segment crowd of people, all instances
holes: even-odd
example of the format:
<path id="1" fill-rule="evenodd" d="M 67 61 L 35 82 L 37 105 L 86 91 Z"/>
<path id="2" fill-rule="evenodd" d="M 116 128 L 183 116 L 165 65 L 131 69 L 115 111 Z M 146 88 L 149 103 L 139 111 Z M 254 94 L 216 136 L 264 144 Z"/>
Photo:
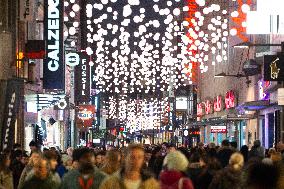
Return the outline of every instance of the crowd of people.
<path id="1" fill-rule="evenodd" d="M 268 150 L 261 146 L 260 141 L 255 141 L 251 149 L 246 146 L 242 146 L 240 150 L 237 149 L 237 143 L 224 140 L 221 146 L 217 146 L 213 143 L 206 145 L 200 143 L 195 147 L 189 149 L 184 147 L 177 148 L 171 144 L 165 143 L 158 145 L 151 145 L 131 144 L 125 147 L 118 149 L 114 147 L 110 149 L 106 150 L 99 148 L 88 148 L 84 147 L 75 149 L 69 147 L 65 153 L 60 152 L 55 148 L 45 148 L 41 151 L 33 140 L 30 144 L 31 153 L 28 155 L 17 143 L 12 150 L 5 149 L 0 155 L 0 189 L 160 189 L 261 189 L 284 189 L 284 146 L 279 144 L 276 148 L 272 148 Z"/>

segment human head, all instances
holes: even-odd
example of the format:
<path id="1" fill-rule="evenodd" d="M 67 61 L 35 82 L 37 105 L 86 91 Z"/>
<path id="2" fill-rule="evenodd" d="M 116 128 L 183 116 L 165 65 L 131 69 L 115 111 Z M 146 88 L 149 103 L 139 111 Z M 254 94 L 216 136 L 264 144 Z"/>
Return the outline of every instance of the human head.
<path id="1" fill-rule="evenodd" d="M 44 152 L 43 157 L 48 161 L 50 168 L 51 171 L 55 171 L 56 169 L 57 163 L 58 165 L 57 161 L 57 157 L 58 158 L 56 153 L 53 151 L 49 150 L 49 151 Z"/>
<path id="2" fill-rule="evenodd" d="M 272 154 L 271 153 L 271 157 L 270 155 L 271 160 L 275 163 L 281 162 L 282 160 L 282 156 L 280 152 L 276 152 Z"/>
<path id="3" fill-rule="evenodd" d="M 244 158 L 242 154 L 238 153 L 233 153 L 235 154 L 232 154 L 229 161 L 229 165 L 233 167 L 233 169 L 238 171 L 241 170 L 244 164 Z"/>
<path id="4" fill-rule="evenodd" d="M 229 147 L 230 145 L 230 144 L 229 140 L 226 139 L 222 141 L 222 147 Z"/>
<path id="5" fill-rule="evenodd" d="M 37 150 L 37 146 L 38 147 L 36 142 L 35 141 L 31 141 L 29 144 L 29 145 L 31 152 L 33 152 Z"/>
<path id="6" fill-rule="evenodd" d="M 69 157 L 72 157 L 74 149 L 71 147 L 70 147 L 67 149 L 67 153 Z"/>
<path id="7" fill-rule="evenodd" d="M 104 165 L 102 169 L 105 173 L 110 174 L 114 173 L 115 172 L 120 168 L 121 162 L 121 155 L 119 151 L 114 149 L 110 150 L 106 153 L 106 159 L 104 163 Z"/>
<path id="8" fill-rule="evenodd" d="M 21 160 L 20 160 L 23 165 L 27 165 L 29 161 L 29 156 L 25 153 L 27 152 L 24 152 L 22 157 Z"/>
<path id="9" fill-rule="evenodd" d="M 235 149 L 237 149 L 238 146 L 236 141 L 232 141 L 231 143 L 230 141 L 230 146 Z"/>
<path id="10" fill-rule="evenodd" d="M 16 150 L 13 154 L 15 159 L 18 159 L 16 160 L 20 161 L 23 155 L 23 152 L 20 150 Z"/>
<path id="11" fill-rule="evenodd" d="M 126 153 L 125 162 L 125 169 L 128 171 L 136 171 L 140 172 L 144 163 L 144 161 L 145 155 L 143 146 L 139 144 L 130 144 L 127 149 Z"/>
<path id="12" fill-rule="evenodd" d="M 174 170 L 183 172 L 184 171 L 188 168 L 189 162 L 185 155 L 179 151 L 173 151 L 175 152 L 170 152 L 165 158 L 163 164 L 169 170 Z"/>
<path id="13" fill-rule="evenodd" d="M 88 148 L 80 148 L 78 151 L 78 153 L 79 171 L 84 174 L 89 174 L 93 172 L 94 170 L 94 155 L 93 151 Z"/>
<path id="14" fill-rule="evenodd" d="M 171 153 L 170 152 L 176 151 L 176 146 L 173 144 L 168 144 L 167 149 L 167 153 Z"/>
<path id="15" fill-rule="evenodd" d="M 261 144 L 260 140 L 255 140 L 254 143 L 254 147 L 260 147 L 261 145 Z"/>
<path id="16" fill-rule="evenodd" d="M 48 177 L 50 169 L 49 164 L 48 166 L 48 161 L 45 159 L 40 159 L 39 161 L 35 163 L 34 168 L 34 175 L 39 178 L 39 179 L 44 180 Z"/>
<path id="17" fill-rule="evenodd" d="M 0 154 L 0 170 L 4 170 L 2 171 L 7 172 L 9 171 L 10 163 L 11 165 L 10 155 L 8 154 Z"/>
<path id="18" fill-rule="evenodd" d="M 257 161 L 253 163 L 249 164 L 247 172 L 246 186 L 248 186 L 245 188 L 260 189 L 265 189 L 276 188 L 280 175 L 280 171 L 277 166 L 273 165 L 272 160 L 268 159 L 264 161 Z"/>
<path id="19" fill-rule="evenodd" d="M 96 167 L 97 165 L 99 169 L 102 165 L 103 165 L 105 157 L 105 152 L 103 151 L 101 151 L 97 153 L 95 157 L 95 161 Z"/>
<path id="20" fill-rule="evenodd" d="M 35 152 L 32 153 L 29 160 L 29 164 L 33 166 L 34 165 L 41 159 L 41 155 L 40 152 L 35 151 Z"/>

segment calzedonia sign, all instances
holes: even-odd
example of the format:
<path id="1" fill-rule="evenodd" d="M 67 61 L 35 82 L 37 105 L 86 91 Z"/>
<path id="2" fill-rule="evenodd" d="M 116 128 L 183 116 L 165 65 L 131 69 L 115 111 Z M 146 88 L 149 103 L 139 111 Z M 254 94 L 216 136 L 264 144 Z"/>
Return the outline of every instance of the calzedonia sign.
<path id="1" fill-rule="evenodd" d="M 63 0 L 44 0 L 44 8 L 45 12 L 44 17 L 44 30 L 46 45 L 46 56 L 44 60 L 43 71 L 43 89 L 64 89 L 65 80 L 64 77 L 64 70 L 63 47 Z"/>
<path id="2" fill-rule="evenodd" d="M 200 117 L 204 115 L 206 115 L 211 114 L 215 112 L 219 112 L 225 109 L 230 109 L 235 107 L 236 105 L 236 100 L 235 93 L 232 91 L 228 91 L 225 96 L 225 98 L 224 98 L 221 96 L 219 96 L 215 97 L 213 101 L 209 100 L 207 100 L 204 102 L 198 103 L 197 106 L 197 116 Z"/>

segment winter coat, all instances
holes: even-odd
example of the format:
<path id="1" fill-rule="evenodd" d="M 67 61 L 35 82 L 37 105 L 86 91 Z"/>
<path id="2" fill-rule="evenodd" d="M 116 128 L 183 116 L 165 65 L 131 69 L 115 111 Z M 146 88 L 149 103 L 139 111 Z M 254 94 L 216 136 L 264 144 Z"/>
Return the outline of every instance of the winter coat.
<path id="1" fill-rule="evenodd" d="M 121 170 L 108 177 L 105 179 L 100 187 L 100 189 L 127 189 L 123 181 L 124 180 L 122 174 L 123 176 L 123 170 Z M 155 178 L 154 178 L 150 175 L 142 171 L 141 175 L 142 179 L 142 182 L 139 188 L 140 189 L 160 189 L 159 183 L 157 182 Z"/>
<path id="2" fill-rule="evenodd" d="M 2 171 L 0 173 L 0 189 L 12 189 L 14 188 L 13 183 L 13 179 L 12 172 L 8 173 L 6 173 Z"/>
<path id="3" fill-rule="evenodd" d="M 60 184 L 55 181 L 52 175 L 49 175 L 49 177 L 47 179 L 43 180 L 40 179 L 34 175 L 33 176 L 25 181 L 23 185 L 22 189 L 34 189 L 32 188 L 41 189 L 58 189 L 60 188 Z"/>
<path id="4" fill-rule="evenodd" d="M 209 184 L 209 189 L 242 189 L 244 181 L 243 183 L 242 171 L 237 171 L 230 167 L 227 167 L 217 172 L 213 178 L 213 179 L 210 185 Z"/>
<path id="5" fill-rule="evenodd" d="M 81 173 L 76 169 L 75 169 L 68 172 L 64 175 L 61 187 L 61 189 L 81 189 L 80 182 L 79 184 L 79 179 L 81 175 Z M 93 183 L 91 188 L 89 189 L 98 189 L 103 180 L 104 180 L 105 176 L 105 175 L 100 172 L 100 171 L 96 169 L 93 174 Z"/>
<path id="6" fill-rule="evenodd" d="M 222 167 L 226 167 L 228 165 L 229 161 L 229 160 L 231 156 L 234 152 L 231 148 L 227 147 L 224 147 L 218 152 L 217 157 L 220 162 L 222 166 Z"/>
<path id="7" fill-rule="evenodd" d="M 22 187 L 24 183 L 25 182 L 28 175 L 32 173 L 33 173 L 33 167 L 31 165 L 27 165 L 22 172 L 19 182 L 18 187 L 18 189 L 22 189 Z"/>
<path id="8" fill-rule="evenodd" d="M 184 176 L 186 175 L 181 172 L 172 170 L 164 170 L 166 171 L 162 171 L 160 175 L 160 181 L 161 189 L 194 189 L 194 187 L 192 181 Z"/>
<path id="9" fill-rule="evenodd" d="M 16 160 L 14 161 L 13 162 L 11 166 L 11 170 L 13 174 L 14 189 L 15 188 L 19 187 L 18 186 L 21 175 L 25 167 L 25 165 L 21 163 L 21 161 Z"/>
<path id="10" fill-rule="evenodd" d="M 258 147 L 254 146 L 253 146 L 250 151 L 249 154 L 249 158 L 256 158 L 263 159 L 265 156 L 265 148 L 261 146 Z"/>

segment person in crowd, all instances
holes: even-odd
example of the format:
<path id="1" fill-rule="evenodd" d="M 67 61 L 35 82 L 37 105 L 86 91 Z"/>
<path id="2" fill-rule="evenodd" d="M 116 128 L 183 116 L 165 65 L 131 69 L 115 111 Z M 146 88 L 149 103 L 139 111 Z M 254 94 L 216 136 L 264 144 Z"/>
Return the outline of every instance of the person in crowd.
<path id="1" fill-rule="evenodd" d="M 28 164 L 29 160 L 29 157 L 26 152 L 23 152 L 22 155 L 21 162 L 24 166 L 24 167 Z"/>
<path id="2" fill-rule="evenodd" d="M 242 170 L 243 169 L 244 161 L 243 155 L 239 153 L 235 153 L 230 157 L 228 166 L 225 168 L 221 170 L 214 176 L 212 181 L 208 188 L 211 189 L 239 189 L 243 188 Z"/>
<path id="3" fill-rule="evenodd" d="M 261 146 L 261 144 L 260 140 L 256 140 L 255 142 L 254 140 L 254 144 L 251 149 L 249 153 L 249 158 L 254 158 L 263 159 L 265 156 L 265 148 Z"/>
<path id="4" fill-rule="evenodd" d="M 246 176 L 245 187 L 243 188 L 250 189 L 282 189 L 284 185 L 278 185 L 280 176 L 280 172 L 279 167 L 278 167 L 274 165 L 272 160 L 267 158 L 266 158 L 261 161 L 262 160 L 255 160 L 255 162 L 250 164 L 247 171 Z"/>
<path id="5" fill-rule="evenodd" d="M 87 148 L 82 148 L 74 150 L 73 156 L 74 160 L 78 159 L 78 168 L 67 172 L 63 178 L 61 189 L 86 189 L 84 188 L 91 189 L 98 189 L 105 177 L 105 175 L 95 168 L 94 163 L 94 155 L 93 151 Z M 78 156 L 74 158 L 74 155 Z"/>
<path id="6" fill-rule="evenodd" d="M 64 174 L 68 172 L 68 171 L 64 165 L 63 163 L 61 154 L 57 151 L 55 152 L 57 155 L 57 162 L 56 171 L 60 177 L 61 178 L 63 178 Z"/>
<path id="7" fill-rule="evenodd" d="M 168 153 L 164 160 L 164 165 L 165 169 L 161 172 L 160 177 L 160 179 L 161 189 L 194 189 L 192 181 L 188 178 L 186 176 L 185 172 L 187 169 L 189 164 L 188 160 L 184 154 L 179 151 L 176 151 Z"/>
<path id="8" fill-rule="evenodd" d="M 43 153 L 44 160 L 45 158 L 48 162 L 48 166 L 49 166 L 50 173 L 49 173 L 52 178 L 53 181 L 56 182 L 57 185 L 60 185 L 61 181 L 61 179 L 59 175 L 56 171 L 57 166 L 58 164 L 57 160 L 58 156 L 56 152 L 50 150 Z"/>
<path id="9" fill-rule="evenodd" d="M 100 169 L 103 165 L 104 163 L 105 156 L 105 152 L 104 151 L 100 151 L 100 152 L 96 154 L 95 159 L 95 163 L 96 167 Z"/>
<path id="10" fill-rule="evenodd" d="M 29 158 L 29 162 L 26 166 L 22 172 L 19 182 L 18 187 L 18 189 L 22 189 L 23 184 L 25 181 L 29 174 L 33 174 L 33 169 L 35 164 L 37 164 L 37 163 L 41 158 L 41 153 L 37 151 L 34 151 L 31 155 L 30 160 Z"/>
<path id="11" fill-rule="evenodd" d="M 229 161 L 229 160 L 231 156 L 234 152 L 231 148 L 230 146 L 230 142 L 228 140 L 224 140 L 223 139 L 221 148 L 218 152 L 217 155 L 218 159 L 221 163 L 223 167 L 226 167 L 228 165 Z"/>
<path id="12" fill-rule="evenodd" d="M 34 174 L 23 183 L 22 189 L 30 189 L 34 188 L 45 189 L 59 189 L 60 187 L 59 183 L 55 182 L 53 178 L 50 171 L 50 167 L 48 162 L 49 161 L 43 158 L 38 161 L 35 164 L 33 168 L 34 170 Z"/>
<path id="13" fill-rule="evenodd" d="M 198 174 L 194 176 L 192 181 L 193 181 L 195 189 L 208 189 L 209 186 L 212 181 L 213 177 L 218 171 L 222 169 L 222 167 L 216 156 L 208 155 L 202 155 L 200 158 L 200 165 L 202 165 L 199 174 Z M 214 149 L 209 149 L 209 151 L 212 151 Z"/>
<path id="14" fill-rule="evenodd" d="M 245 164 L 248 160 L 248 158 L 249 150 L 247 145 L 243 145 L 240 150 L 240 153 L 243 155 L 244 159 Z"/>
<path id="15" fill-rule="evenodd" d="M 38 151 L 38 145 L 35 141 L 31 141 L 29 144 L 29 145 L 31 152 L 32 153 Z"/>
<path id="16" fill-rule="evenodd" d="M 190 162 L 188 168 L 187 172 L 186 172 L 188 177 L 195 183 L 197 179 L 198 175 L 200 175 L 202 171 L 204 165 L 203 161 L 201 161 L 202 152 L 196 148 L 192 154 L 191 155 L 189 161 Z"/>
<path id="17" fill-rule="evenodd" d="M 70 157 L 68 158 L 71 158 L 73 157 L 73 153 L 74 149 L 71 147 L 69 147 L 68 149 L 67 147 L 66 153 L 67 151 L 67 155 Z"/>
<path id="18" fill-rule="evenodd" d="M 160 188 L 159 184 L 153 176 L 142 169 L 144 162 L 144 157 L 145 155 L 143 146 L 142 146 L 138 144 L 130 144 L 127 149 L 125 160 L 122 169 L 117 172 L 111 176 L 106 178 L 102 184 L 100 188 L 101 189 L 152 189 L 156 189 Z"/>
<path id="19" fill-rule="evenodd" d="M 121 156 L 119 151 L 115 150 L 109 150 L 106 154 L 106 159 L 104 164 L 101 169 L 101 171 L 107 175 L 110 175 L 119 170 L 121 162 Z"/>
<path id="20" fill-rule="evenodd" d="M 19 187 L 18 186 L 21 175 L 25 167 L 25 165 L 22 161 L 23 157 L 23 152 L 20 150 L 16 150 L 14 153 L 14 159 L 12 161 L 11 166 L 11 170 L 13 174 L 14 189 L 15 188 Z"/>
<path id="21" fill-rule="evenodd" d="M 72 162 L 72 157 L 70 158 L 67 154 L 63 154 L 62 157 L 63 166 L 66 168 L 67 172 L 73 169 Z"/>
<path id="22" fill-rule="evenodd" d="M 10 169 L 11 160 L 10 158 L 10 154 L 0 154 L 0 189 L 14 189 L 13 177 L 12 172 Z"/>

